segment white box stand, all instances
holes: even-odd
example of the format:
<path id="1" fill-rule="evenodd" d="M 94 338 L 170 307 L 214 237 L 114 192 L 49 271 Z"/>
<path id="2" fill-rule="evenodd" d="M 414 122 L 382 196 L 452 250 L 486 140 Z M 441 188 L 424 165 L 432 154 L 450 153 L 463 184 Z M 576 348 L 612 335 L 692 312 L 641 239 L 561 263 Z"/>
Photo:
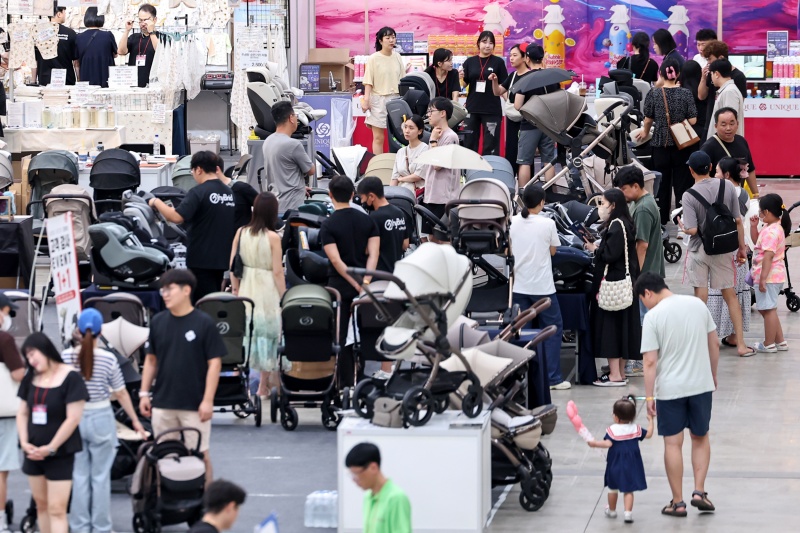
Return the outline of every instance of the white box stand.
<path id="1" fill-rule="evenodd" d="M 483 532 L 491 509 L 491 450 L 489 413 L 484 412 L 474 419 L 469 418 L 459 411 L 448 411 L 440 415 L 434 415 L 425 426 L 408 428 L 386 428 L 375 426 L 365 419 L 350 417 L 344 419 L 338 429 L 337 450 L 339 524 L 338 533 L 354 533 L 363 531 L 363 519 L 362 512 L 364 493 L 353 481 L 349 471 L 344 464 L 347 453 L 358 443 L 371 442 L 380 448 L 383 473 L 405 491 L 411 501 L 412 523 L 414 533 L 444 533 Z"/>

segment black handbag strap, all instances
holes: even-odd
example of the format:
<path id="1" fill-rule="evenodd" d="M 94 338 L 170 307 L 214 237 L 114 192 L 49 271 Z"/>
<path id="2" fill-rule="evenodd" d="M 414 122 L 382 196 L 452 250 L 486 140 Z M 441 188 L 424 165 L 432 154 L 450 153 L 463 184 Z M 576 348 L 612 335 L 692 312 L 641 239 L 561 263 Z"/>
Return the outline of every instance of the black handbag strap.
<path id="1" fill-rule="evenodd" d="M 91 36 L 86 48 L 78 59 L 81 61 L 86 52 L 91 48 L 91 46 L 92 42 L 99 32 L 104 30 L 102 30 L 96 29 L 92 35 Z"/>

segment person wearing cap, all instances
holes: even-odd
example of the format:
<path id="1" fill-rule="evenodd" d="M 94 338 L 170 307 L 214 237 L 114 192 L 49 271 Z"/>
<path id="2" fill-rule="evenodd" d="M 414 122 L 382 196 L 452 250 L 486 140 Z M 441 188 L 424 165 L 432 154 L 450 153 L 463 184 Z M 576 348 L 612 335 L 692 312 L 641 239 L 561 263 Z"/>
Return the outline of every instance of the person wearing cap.
<path id="1" fill-rule="evenodd" d="M 83 416 L 79 426 L 83 447 L 75 456 L 73 475 L 73 492 L 69 518 L 70 530 L 74 532 L 92 532 L 106 533 L 111 531 L 111 469 L 115 456 L 117 444 L 115 415 L 111 405 L 112 392 L 132 422 L 133 428 L 146 440 L 147 434 L 139 420 L 124 381 L 117 357 L 109 351 L 98 347 L 98 341 L 102 330 L 103 320 L 101 313 L 93 308 L 87 308 L 80 314 L 78 325 L 80 344 L 63 352 L 62 357 L 64 363 L 77 369 L 83 377 L 89 393 L 89 401 L 85 404 Z"/>
<path id="2" fill-rule="evenodd" d="M 721 290 L 723 298 L 728 307 L 736 335 L 737 349 L 739 356 L 746 357 L 753 356 L 756 352 L 745 344 L 741 307 L 738 301 L 735 289 L 735 267 L 729 254 L 706 255 L 699 234 L 699 227 L 706 218 L 706 208 L 688 190 L 683 196 L 683 217 L 679 221 L 680 228 L 690 236 L 686 269 L 689 281 L 693 287 L 695 296 L 707 303 L 709 287 Z M 704 151 L 697 151 L 690 156 L 687 164 L 695 183 L 690 190 L 694 190 L 710 204 L 715 202 L 721 186 L 724 188 L 724 203 L 736 220 L 739 243 L 736 261 L 745 262 L 748 254 L 744 238 L 744 231 L 738 197 L 733 184 L 727 180 L 720 180 L 710 176 L 711 159 Z"/>
<path id="3" fill-rule="evenodd" d="M 0 293 L 0 506 L 0 532 L 8 531 L 8 520 L 6 516 L 4 504 L 7 500 L 7 481 L 9 472 L 20 468 L 18 449 L 18 437 L 15 418 L 18 408 L 19 401 L 16 396 L 18 385 L 25 375 L 25 365 L 19 353 L 13 336 L 9 333 L 12 323 L 11 313 L 18 308 L 4 293 Z"/>

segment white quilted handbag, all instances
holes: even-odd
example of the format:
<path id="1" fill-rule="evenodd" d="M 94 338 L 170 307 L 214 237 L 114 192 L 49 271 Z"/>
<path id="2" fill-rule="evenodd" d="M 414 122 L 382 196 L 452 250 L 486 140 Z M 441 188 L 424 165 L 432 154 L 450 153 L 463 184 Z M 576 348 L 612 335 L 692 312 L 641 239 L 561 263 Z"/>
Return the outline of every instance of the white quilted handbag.
<path id="1" fill-rule="evenodd" d="M 598 304 L 601 309 L 608 311 L 619 311 L 627 308 L 631 306 L 633 302 L 633 288 L 630 273 L 627 240 L 627 235 L 624 224 L 621 220 L 616 219 L 611 223 L 618 222 L 622 226 L 624 241 L 624 246 L 626 275 L 624 279 L 617 281 L 607 281 L 608 265 L 605 266 L 604 274 L 600 284 L 598 298 Z"/>

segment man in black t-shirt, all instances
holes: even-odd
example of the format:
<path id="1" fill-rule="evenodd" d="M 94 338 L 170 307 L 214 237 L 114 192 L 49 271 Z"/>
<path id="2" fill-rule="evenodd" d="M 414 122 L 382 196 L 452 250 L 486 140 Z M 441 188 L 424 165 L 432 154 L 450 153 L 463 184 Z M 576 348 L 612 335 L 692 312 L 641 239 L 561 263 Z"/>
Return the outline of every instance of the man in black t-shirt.
<path id="1" fill-rule="evenodd" d="M 122 56 L 129 54 L 128 66 L 138 66 L 138 86 L 144 88 L 148 84 L 156 49 L 159 44 L 159 34 L 155 30 L 157 15 L 156 8 L 149 4 L 142 4 L 138 11 L 138 21 L 140 33 L 130 35 L 135 21 L 126 21 L 125 31 L 119 41 L 118 54 Z"/>
<path id="2" fill-rule="evenodd" d="M 221 367 L 221 358 L 227 354 L 226 348 L 215 322 L 209 315 L 194 308 L 190 300 L 197 281 L 191 271 L 184 269 L 174 269 L 166 272 L 160 279 L 160 292 L 167 310 L 156 314 L 151 321 L 148 350 L 142 374 L 139 405 L 143 416 L 151 416 L 154 436 L 174 427 L 191 427 L 200 431 L 200 450 L 204 455 L 206 466 L 206 484 L 210 483 L 213 478 L 209 450 L 213 401 L 217 388 Z M 197 435 L 193 431 L 185 434 L 187 447 L 194 448 L 197 444 Z M 155 379 L 155 387 L 150 393 Z M 180 437 L 176 433 L 172 438 Z"/>
<path id="3" fill-rule="evenodd" d="M 395 263 L 402 257 L 410 242 L 411 229 L 405 214 L 400 208 L 390 204 L 384 195 L 384 185 L 378 177 L 370 176 L 359 181 L 358 190 L 362 206 L 372 209 L 369 213 L 378 228 L 380 239 L 380 252 L 377 269 L 389 273 L 393 272 Z"/>
<path id="4" fill-rule="evenodd" d="M 731 157 L 747 163 L 748 169 L 747 185 L 754 197 L 759 197 L 757 184 L 756 169 L 747 141 L 744 137 L 736 134 L 738 127 L 738 114 L 734 109 L 726 107 L 718 110 L 714 116 L 715 134 L 702 145 L 700 149 L 710 156 L 712 163 L 710 175 L 715 175 L 717 162 L 726 157 Z"/>
<path id="5" fill-rule="evenodd" d="M 64 25 L 66 17 L 66 7 L 57 6 L 55 1 L 55 14 L 49 20 L 54 26 L 52 30 L 56 30 L 55 25 L 57 25 L 57 31 L 58 41 L 56 58 L 44 59 L 38 46 L 35 47 L 36 69 L 32 76 L 35 80 L 38 74 L 38 83 L 41 87 L 51 84 L 52 69 L 66 69 L 66 85 L 76 85 L 76 72 L 78 56 L 76 42 L 77 35 L 75 31 Z"/>
<path id="6" fill-rule="evenodd" d="M 339 367 L 340 386 L 353 386 L 355 369 L 352 348 L 345 346 L 352 302 L 361 291 L 361 284 L 371 281 L 371 276 L 365 276 L 361 282 L 346 272 L 348 268 L 365 268 L 370 271 L 376 269 L 380 252 L 380 234 L 373 220 L 367 215 L 351 207 L 350 203 L 355 193 L 353 182 L 347 176 L 334 176 L 329 183 L 329 192 L 335 211 L 322 225 L 320 235 L 324 250 L 330 262 L 328 285 L 338 291 L 341 296 L 339 341 L 340 349 Z"/>
<path id="7" fill-rule="evenodd" d="M 219 533 L 232 529 L 238 517 L 240 506 L 244 504 L 246 497 L 246 492 L 239 486 L 231 482 L 223 480 L 217 480 L 208 485 L 203 496 L 203 507 L 205 511 L 203 518 L 192 526 L 188 533 Z"/>
<path id="8" fill-rule="evenodd" d="M 231 188 L 233 192 L 235 205 L 234 228 L 238 229 L 250 223 L 252 218 L 252 209 L 258 193 L 253 187 L 244 181 L 234 180 L 224 175 L 224 161 L 221 156 L 217 156 L 217 167 L 216 174 L 222 183 Z"/>
<path id="9" fill-rule="evenodd" d="M 190 190 L 176 210 L 157 198 L 152 198 L 148 202 L 151 207 L 158 210 L 167 220 L 176 224 L 189 223 L 186 264 L 197 278 L 197 287 L 193 294 L 193 302 L 210 293 L 220 291 L 224 274 L 229 268 L 229 259 L 236 228 L 234 227 L 235 207 L 233 191 L 219 180 L 216 174 L 217 164 L 217 155 L 209 151 L 194 153 L 191 160 L 191 168 L 194 179 L 199 185 Z"/>

